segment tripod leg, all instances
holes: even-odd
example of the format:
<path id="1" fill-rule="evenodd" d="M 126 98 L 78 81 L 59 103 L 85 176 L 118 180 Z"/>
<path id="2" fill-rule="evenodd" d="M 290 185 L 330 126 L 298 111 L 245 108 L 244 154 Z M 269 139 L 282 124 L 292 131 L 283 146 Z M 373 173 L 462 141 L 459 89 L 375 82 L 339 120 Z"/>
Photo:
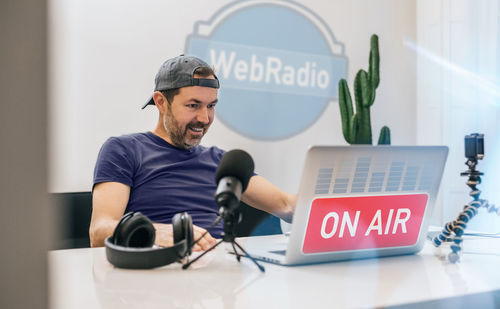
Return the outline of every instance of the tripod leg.
<path id="1" fill-rule="evenodd" d="M 207 253 L 210 251 L 211 251 L 217 247 L 217 246 L 223 242 L 223 240 L 219 240 L 219 241 L 207 250 L 205 251 L 194 259 L 187 263 L 183 265 L 182 269 L 187 269 L 190 265 L 198 260 L 202 257 Z"/>
<path id="2" fill-rule="evenodd" d="M 235 245 L 245 254 L 243 255 L 247 257 L 262 271 L 260 272 L 265 272 L 265 268 L 261 265 L 251 256 L 234 240 L 233 241 L 233 246 Z"/>
<path id="3" fill-rule="evenodd" d="M 457 236 L 459 237 L 455 237 L 453 241 L 455 243 L 450 246 L 450 247 L 452 251 L 453 252 L 449 253 L 448 258 L 451 263 L 455 263 L 459 261 L 460 259 L 460 251 L 462 250 L 461 245 L 463 240 L 461 236 Z"/>
<path id="4" fill-rule="evenodd" d="M 433 239 L 433 243 L 435 247 L 439 247 L 442 243 L 443 242 L 448 240 L 446 239 L 449 239 L 453 230 L 453 222 L 448 222 L 443 229 L 440 234 Z"/>
<path id="5" fill-rule="evenodd" d="M 236 255 L 238 263 L 239 262 L 240 262 L 241 257 L 242 255 L 238 253 L 238 252 L 235 246 L 235 242 L 233 241 L 231 242 L 234 252 L 235 256 Z"/>

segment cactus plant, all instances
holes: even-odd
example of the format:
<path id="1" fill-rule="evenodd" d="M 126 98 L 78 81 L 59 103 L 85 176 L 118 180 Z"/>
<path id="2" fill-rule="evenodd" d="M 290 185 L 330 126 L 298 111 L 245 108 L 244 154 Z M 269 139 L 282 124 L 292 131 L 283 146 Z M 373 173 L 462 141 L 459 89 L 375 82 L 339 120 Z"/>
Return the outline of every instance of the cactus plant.
<path id="1" fill-rule="evenodd" d="M 380 61 L 377 35 L 373 34 L 370 41 L 369 67 L 368 72 L 362 69 L 356 74 L 354 82 L 354 90 L 356 109 L 356 114 L 353 110 L 352 100 L 349 88 L 345 79 L 339 80 L 339 101 L 342 124 L 342 129 L 345 140 L 350 144 L 372 144 L 372 139 L 370 113 L 370 108 L 374 102 L 376 94 L 376 90 L 380 82 L 379 73 L 379 63 Z M 379 144 L 390 144 L 390 129 L 385 125 L 381 130 L 379 138 Z"/>

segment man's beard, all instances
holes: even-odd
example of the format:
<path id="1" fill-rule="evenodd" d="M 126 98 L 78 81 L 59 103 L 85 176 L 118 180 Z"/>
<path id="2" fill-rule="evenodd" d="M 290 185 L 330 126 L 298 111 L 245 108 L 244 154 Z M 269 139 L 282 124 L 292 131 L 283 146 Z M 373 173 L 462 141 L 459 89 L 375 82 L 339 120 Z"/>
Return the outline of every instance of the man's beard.
<path id="1" fill-rule="evenodd" d="M 187 150 L 196 146 L 200 143 L 202 138 L 206 132 L 207 126 L 200 122 L 196 122 L 190 123 L 183 128 L 180 125 L 177 121 L 173 116 L 170 109 L 169 112 L 164 116 L 163 121 L 164 127 L 173 145 L 179 148 Z M 200 138 L 190 139 L 188 141 L 188 132 L 189 128 L 202 128 L 203 132 Z"/>

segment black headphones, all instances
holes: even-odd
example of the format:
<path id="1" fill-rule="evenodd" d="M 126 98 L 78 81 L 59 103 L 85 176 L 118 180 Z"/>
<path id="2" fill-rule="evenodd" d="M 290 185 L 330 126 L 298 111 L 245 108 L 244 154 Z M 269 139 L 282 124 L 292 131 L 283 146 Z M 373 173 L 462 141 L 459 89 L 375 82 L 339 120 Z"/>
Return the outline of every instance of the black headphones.
<path id="1" fill-rule="evenodd" d="M 123 216 L 114 231 L 113 235 L 105 239 L 106 255 L 109 262 L 118 268 L 137 269 L 149 269 L 169 264 L 178 261 L 191 254 L 193 243 L 193 233 L 191 216 L 186 212 L 176 214 L 172 220 L 174 241 L 174 245 L 170 247 L 153 248 L 155 237 L 155 229 L 151 221 L 145 216 L 139 212 L 129 212 Z"/>

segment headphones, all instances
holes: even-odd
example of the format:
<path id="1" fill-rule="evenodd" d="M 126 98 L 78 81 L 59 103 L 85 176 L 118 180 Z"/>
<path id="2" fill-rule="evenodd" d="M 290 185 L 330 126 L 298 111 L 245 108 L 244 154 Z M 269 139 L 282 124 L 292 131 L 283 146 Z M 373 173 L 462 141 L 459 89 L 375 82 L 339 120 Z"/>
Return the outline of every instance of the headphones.
<path id="1" fill-rule="evenodd" d="M 155 229 L 151 221 L 146 216 L 139 212 L 129 212 L 122 217 L 114 231 L 113 235 L 105 239 L 106 257 L 111 264 L 119 268 L 136 269 L 149 269 L 174 263 L 191 254 L 193 243 L 192 217 L 186 212 L 176 214 L 172 220 L 174 241 L 174 245 L 170 247 L 153 248 L 155 237 Z"/>

